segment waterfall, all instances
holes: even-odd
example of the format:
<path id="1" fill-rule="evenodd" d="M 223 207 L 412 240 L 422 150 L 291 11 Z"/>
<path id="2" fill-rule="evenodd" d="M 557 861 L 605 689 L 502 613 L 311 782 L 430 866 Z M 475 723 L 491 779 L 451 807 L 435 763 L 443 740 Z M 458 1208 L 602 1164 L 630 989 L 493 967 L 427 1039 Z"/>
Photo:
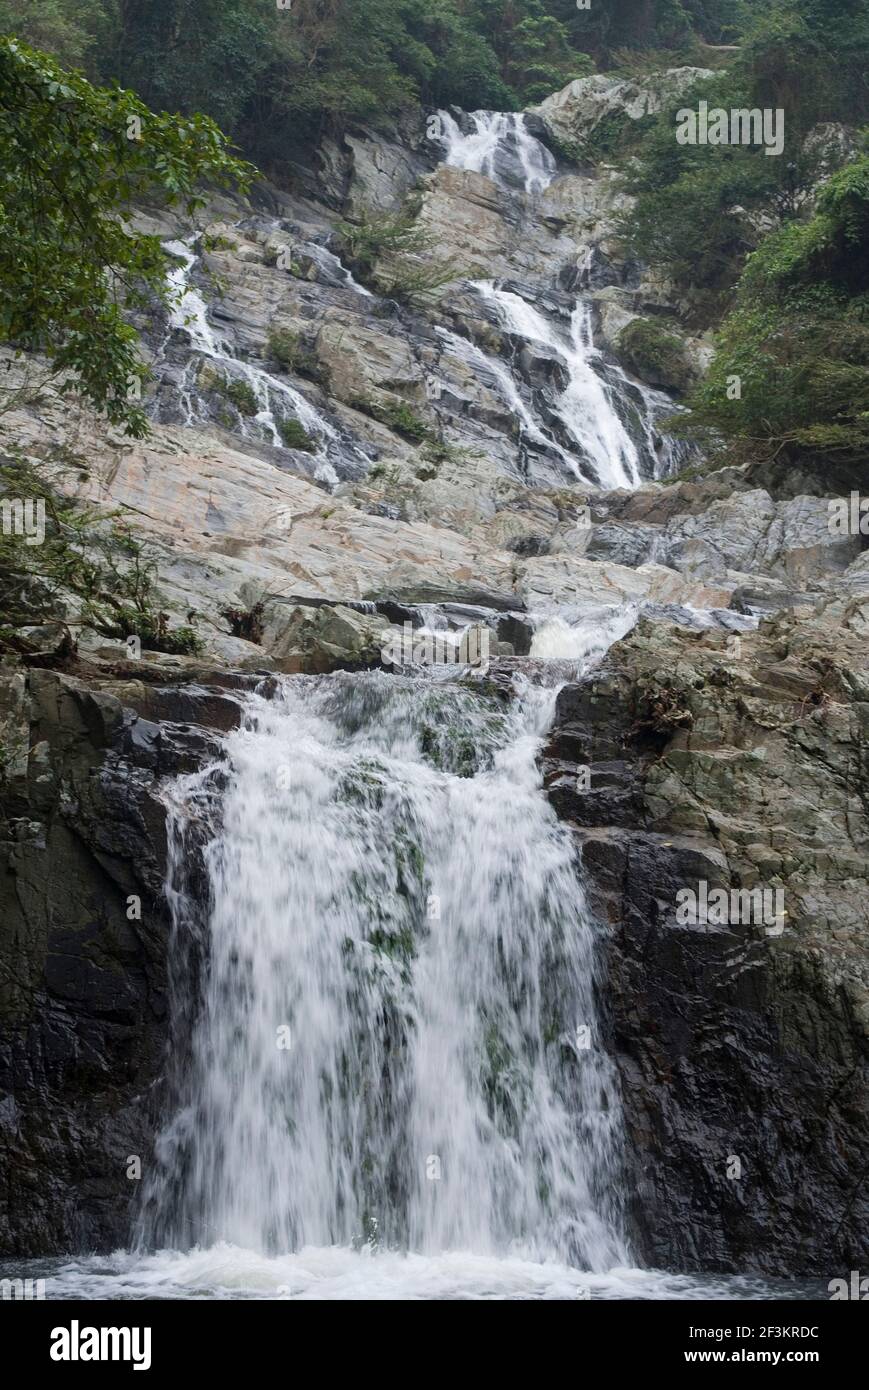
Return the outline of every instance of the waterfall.
<path id="1" fill-rule="evenodd" d="M 593 342 L 590 300 L 577 299 L 568 333 L 560 333 L 541 313 L 516 294 L 480 281 L 474 286 L 494 308 L 501 324 L 518 339 L 547 346 L 563 362 L 569 382 L 555 404 L 555 415 L 565 439 L 554 439 L 546 422 L 533 417 L 512 380 L 507 390 L 497 377 L 503 398 L 516 411 L 525 441 L 560 459 L 565 473 L 607 488 L 637 486 L 643 477 L 661 477 L 672 471 L 687 453 L 686 448 L 661 435 L 655 420 L 675 410 L 671 399 L 632 379 L 615 363 L 606 361 Z M 462 114 L 462 124 L 447 110 L 437 112 L 445 164 L 486 174 L 501 185 L 517 188 L 530 197 L 542 193 L 557 175 L 557 162 L 549 150 L 528 131 L 525 114 L 482 111 Z M 480 354 L 489 373 L 493 371 L 491 360 Z"/>
<path id="2" fill-rule="evenodd" d="M 575 477 L 582 476 L 581 463 L 585 462 L 592 468 L 595 482 L 607 488 L 636 486 L 640 479 L 640 461 L 637 448 L 615 408 L 610 390 L 594 367 L 601 357 L 591 341 L 590 308 L 585 301 L 577 301 L 568 334 L 560 333 L 539 311 L 516 294 L 496 287 L 490 282 L 476 282 L 476 287 L 482 298 L 492 305 L 503 327 L 521 340 L 543 346 L 553 352 L 566 366 L 567 384 L 554 403 L 554 411 L 569 438 L 574 442 L 578 460 L 565 448 L 559 450 L 570 463 Z"/>
<path id="3" fill-rule="evenodd" d="M 374 299 L 372 292 L 357 282 L 348 268 L 344 266 L 339 257 L 328 249 L 313 242 L 308 241 L 301 244 L 301 249 L 316 265 L 321 275 L 323 283 L 332 284 L 345 289 L 351 290 L 360 297 L 366 299 Z"/>
<path id="4" fill-rule="evenodd" d="M 627 634 L 634 626 L 639 616 L 638 605 L 589 605 L 572 611 L 564 608 L 557 612 L 532 615 L 534 631 L 530 652 L 531 657 L 551 660 L 556 659 L 579 662 L 583 669 L 601 659 L 609 648 Z"/>
<path id="5" fill-rule="evenodd" d="M 164 248 L 181 262 L 169 272 L 168 281 L 173 297 L 169 315 L 170 328 L 182 330 L 188 335 L 193 352 L 217 362 L 229 378 L 243 382 L 251 389 L 257 408 L 249 423 L 244 414 L 240 415 L 240 432 L 246 436 L 252 426 L 257 427 L 269 443 L 278 448 L 285 447 L 279 429 L 279 420 L 288 416 L 295 419 L 316 444 L 317 477 L 332 485 L 339 481 L 329 457 L 329 446 L 339 444 L 338 431 L 299 391 L 260 368 L 235 356 L 231 344 L 216 333 L 210 322 L 204 299 L 191 283 L 191 274 L 197 259 L 191 240 L 166 242 Z M 181 394 L 187 425 L 195 423 L 198 417 L 192 378 L 196 371 L 195 362 L 191 362 L 186 372 Z M 275 400 L 282 402 L 286 409 L 275 414 Z"/>
<path id="6" fill-rule="evenodd" d="M 556 176 L 556 162 L 550 151 L 528 131 L 525 115 L 521 113 L 503 113 L 481 110 L 466 114 L 465 120 L 469 128 L 465 132 L 447 110 L 437 112 L 445 152 L 444 162 L 454 167 L 483 173 L 491 178 L 517 186 L 529 195 L 540 194 Z"/>
<path id="7" fill-rule="evenodd" d="M 221 827 L 205 847 L 210 913 L 202 998 L 174 1110 L 158 1145 L 159 1170 L 146 1189 L 141 1236 L 182 1250 L 221 1243 L 274 1256 L 309 1247 L 396 1249 L 432 1257 L 457 1250 L 605 1270 L 627 1259 L 619 1217 L 619 1102 L 596 1005 L 597 929 L 586 907 L 571 838 L 542 793 L 537 757 L 557 692 L 524 684 L 511 707 L 450 682 L 371 674 L 285 680 L 273 700 L 252 696 L 243 728 L 228 736 Z M 194 891 L 185 879 L 192 841 L 210 821 L 216 795 L 213 771 L 183 779 L 172 791 L 176 844 L 169 895 L 175 913 L 175 998 L 190 998 L 191 937 L 197 937 Z"/>

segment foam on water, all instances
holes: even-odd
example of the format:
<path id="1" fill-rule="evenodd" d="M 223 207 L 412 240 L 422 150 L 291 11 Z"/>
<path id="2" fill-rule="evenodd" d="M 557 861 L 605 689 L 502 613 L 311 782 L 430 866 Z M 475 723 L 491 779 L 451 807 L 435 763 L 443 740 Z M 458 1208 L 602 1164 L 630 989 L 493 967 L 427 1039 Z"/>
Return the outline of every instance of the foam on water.
<path id="1" fill-rule="evenodd" d="M 148 1245 L 224 1242 L 269 1254 L 369 1241 L 431 1255 L 456 1249 L 606 1270 L 628 1258 L 620 1218 L 620 1110 L 614 1071 L 596 1018 L 596 926 L 585 905 L 571 838 L 543 796 L 537 756 L 557 692 L 528 686 L 507 710 L 454 684 L 370 674 L 287 681 L 275 700 L 252 699 L 246 726 L 226 739 L 230 773 L 221 808 L 222 828 L 205 850 L 212 902 L 204 999 L 174 1108 L 157 1149 L 161 1168 L 147 1185 L 141 1236 Z M 213 788 L 201 772 L 175 786 L 172 896 L 181 943 L 189 930 L 186 829 L 207 819 Z M 176 976 L 176 996 L 193 988 Z M 277 1045 L 283 1027 L 292 1046 Z"/>
<path id="2" fill-rule="evenodd" d="M 296 1253 L 273 1257 L 223 1243 L 187 1252 L 165 1250 L 148 1256 L 121 1252 L 105 1257 L 20 1262 L 11 1269 L 12 1276 L 45 1277 L 47 1299 L 240 1299 L 320 1301 L 418 1301 L 731 1300 L 828 1299 L 827 1286 L 728 1275 L 694 1276 L 622 1267 L 594 1274 L 555 1262 L 535 1262 L 513 1257 L 495 1257 L 460 1251 L 428 1256 L 362 1248 L 306 1247 Z"/>

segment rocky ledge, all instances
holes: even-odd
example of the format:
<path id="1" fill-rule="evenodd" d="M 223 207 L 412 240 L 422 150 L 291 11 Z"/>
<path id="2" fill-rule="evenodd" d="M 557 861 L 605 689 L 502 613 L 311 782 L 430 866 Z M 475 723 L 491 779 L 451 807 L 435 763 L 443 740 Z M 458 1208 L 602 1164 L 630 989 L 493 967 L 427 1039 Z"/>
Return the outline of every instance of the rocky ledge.
<path id="1" fill-rule="evenodd" d="M 865 1159 L 869 1142 L 869 907 L 866 864 L 869 851 L 869 656 L 869 601 L 844 600 L 762 622 L 760 630 L 737 637 L 641 622 L 586 682 L 563 689 L 546 758 L 546 782 L 556 811 L 571 825 L 583 858 L 592 906 L 608 930 L 607 1008 L 622 1080 L 628 1140 L 626 1188 L 636 1247 L 644 1262 L 672 1268 L 826 1275 L 866 1265 L 869 1206 Z M 774 924 L 685 924 L 677 919 L 677 893 L 704 883 L 714 888 L 781 891 L 785 915 Z"/>
<path id="2" fill-rule="evenodd" d="M 233 727 L 241 710 L 227 677 L 173 687 L 154 669 L 151 682 L 133 676 L 84 680 L 48 670 L 7 668 L 0 672 L 0 735 L 2 739 L 0 857 L 0 1252 L 11 1256 L 112 1249 L 128 1242 L 136 1172 L 131 1160 L 151 1151 L 168 1030 L 166 954 L 171 922 L 164 892 L 167 852 L 167 819 L 160 789 L 165 779 L 198 768 L 217 752 L 217 730 Z"/>

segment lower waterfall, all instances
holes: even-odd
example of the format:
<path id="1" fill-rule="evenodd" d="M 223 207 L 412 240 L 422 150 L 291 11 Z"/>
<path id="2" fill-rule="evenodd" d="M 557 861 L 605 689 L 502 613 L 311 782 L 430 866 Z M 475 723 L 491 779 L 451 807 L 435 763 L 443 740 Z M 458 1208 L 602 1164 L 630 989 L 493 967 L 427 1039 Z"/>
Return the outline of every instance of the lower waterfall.
<path id="1" fill-rule="evenodd" d="M 619 1106 L 614 1071 L 603 1042 L 595 997 L 596 929 L 585 905 L 571 840 L 544 798 L 536 756 L 552 712 L 556 691 L 524 683 L 510 707 L 449 681 L 367 674 L 288 680 L 271 700 L 253 696 L 243 727 L 227 739 L 228 774 L 218 831 L 205 848 L 211 913 L 201 1003 L 175 1111 L 159 1142 L 159 1171 L 146 1188 L 142 1234 L 146 1242 L 183 1249 L 220 1242 L 273 1255 L 313 1246 L 371 1247 L 431 1254 L 454 1250 L 559 1262 L 601 1272 L 628 1260 L 619 1217 Z M 195 929 L 185 877 L 186 834 L 209 816 L 213 773 L 187 778 L 173 789 L 177 993 L 187 990 L 188 932 Z"/>

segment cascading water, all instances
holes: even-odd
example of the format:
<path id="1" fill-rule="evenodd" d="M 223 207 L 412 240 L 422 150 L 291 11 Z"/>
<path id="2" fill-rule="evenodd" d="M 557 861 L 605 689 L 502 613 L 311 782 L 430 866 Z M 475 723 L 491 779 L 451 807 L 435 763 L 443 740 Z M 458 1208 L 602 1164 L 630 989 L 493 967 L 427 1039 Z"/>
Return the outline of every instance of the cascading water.
<path id="1" fill-rule="evenodd" d="M 575 476 L 581 476 L 580 462 L 585 461 L 591 466 L 596 481 L 603 487 L 635 486 L 640 478 L 640 461 L 637 448 L 614 407 L 610 392 L 592 364 L 599 355 L 591 342 L 590 307 L 581 300 L 572 315 L 569 335 L 560 335 L 539 311 L 516 294 L 497 288 L 489 282 L 476 282 L 482 298 L 493 306 L 505 329 L 523 340 L 545 346 L 564 362 L 567 370 L 567 385 L 555 403 L 554 409 L 567 434 L 575 443 L 578 460 L 572 460 Z M 571 458 L 570 452 L 561 449 L 564 458 Z"/>
<path id="2" fill-rule="evenodd" d="M 205 851 L 212 904 L 203 1003 L 180 1104 L 160 1143 L 161 1168 L 146 1194 L 144 1238 L 181 1247 L 219 1242 L 275 1255 L 310 1246 L 382 1245 L 432 1256 L 451 1250 L 545 1260 L 601 1271 L 626 1260 L 618 1201 L 619 1103 L 595 1003 L 595 927 L 585 907 L 571 841 L 542 796 L 536 754 L 553 708 L 555 691 L 526 686 L 510 710 L 451 683 L 374 674 L 288 681 L 273 701 L 253 697 L 245 727 L 226 741 L 230 772 L 222 808 L 222 829 Z M 211 794 L 208 773 L 176 786 L 175 906 L 179 942 L 189 928 L 183 882 L 185 825 L 201 818 Z"/>
<path id="3" fill-rule="evenodd" d="M 480 281 L 474 286 L 495 309 L 499 320 L 510 333 L 526 341 L 545 345 L 562 360 L 569 382 L 555 404 L 555 414 L 564 431 L 565 440 L 554 439 L 546 421 L 535 418 L 513 381 L 501 395 L 517 412 L 525 440 L 559 457 L 566 472 L 606 488 L 636 486 L 643 477 L 662 477 L 671 471 L 686 450 L 659 433 L 656 418 L 674 411 L 673 403 L 665 395 L 629 378 L 617 364 L 607 361 L 593 343 L 591 301 L 578 299 L 567 334 L 559 332 L 544 316 L 518 295 Z M 445 164 L 483 173 L 500 184 L 518 188 L 532 199 L 546 189 L 558 173 L 552 153 L 528 131 L 525 114 L 479 111 L 465 115 L 463 127 L 447 110 L 437 112 Z"/>
<path id="4" fill-rule="evenodd" d="M 193 351 L 218 363 L 230 379 L 241 381 L 251 389 L 257 407 L 249 426 L 244 415 L 239 417 L 239 428 L 244 436 L 252 425 L 275 447 L 284 446 L 279 427 L 280 420 L 289 417 L 297 421 L 316 444 L 316 476 L 333 485 L 339 481 L 329 457 L 329 448 L 338 444 L 338 432 L 324 416 L 311 405 L 299 391 L 260 368 L 235 356 L 231 344 L 217 334 L 209 321 L 205 301 L 189 280 L 197 258 L 189 241 L 170 241 L 164 247 L 181 262 L 170 271 L 168 278 L 173 300 L 169 316 L 170 326 L 188 334 Z M 186 373 L 181 396 L 188 426 L 198 419 L 192 379 L 196 365 L 191 363 Z M 285 408 L 275 415 L 275 401 L 281 401 Z"/>
<path id="5" fill-rule="evenodd" d="M 588 664 L 601 659 L 612 645 L 626 635 L 636 623 L 639 613 L 637 605 L 590 605 L 583 609 L 572 610 L 563 607 L 557 612 L 532 615 L 534 630 L 530 653 L 535 658 L 563 660 Z"/>
<path id="6" fill-rule="evenodd" d="M 525 114 L 478 111 L 465 115 L 468 130 L 464 132 L 450 112 L 442 110 L 437 113 L 445 153 L 444 162 L 454 167 L 482 173 L 517 186 L 530 196 L 542 192 L 556 175 L 556 162 L 550 151 L 528 131 Z"/>

